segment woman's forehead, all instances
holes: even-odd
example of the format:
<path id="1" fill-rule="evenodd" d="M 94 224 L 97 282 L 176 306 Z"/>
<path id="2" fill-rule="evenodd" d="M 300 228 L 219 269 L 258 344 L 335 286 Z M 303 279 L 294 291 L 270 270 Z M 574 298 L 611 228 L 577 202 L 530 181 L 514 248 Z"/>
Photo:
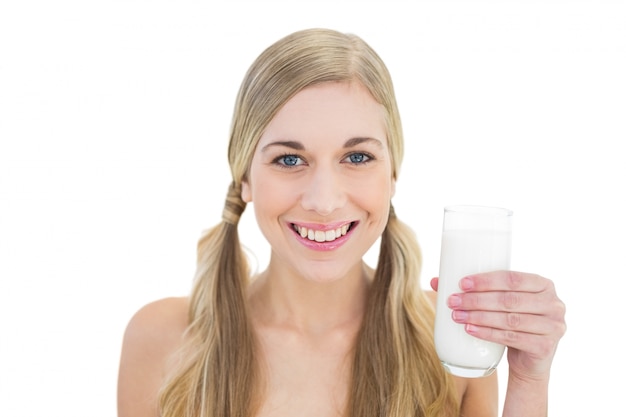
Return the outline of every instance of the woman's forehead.
<path id="1" fill-rule="evenodd" d="M 385 112 L 383 106 L 377 102 L 364 86 L 357 82 L 330 82 L 316 85 L 303 89 L 286 102 L 269 123 L 260 139 L 258 146 L 262 147 L 271 141 L 278 140 L 295 140 L 299 141 L 316 140 L 322 138 L 332 138 L 344 140 L 355 137 L 370 137 L 386 143 L 386 133 Z"/>

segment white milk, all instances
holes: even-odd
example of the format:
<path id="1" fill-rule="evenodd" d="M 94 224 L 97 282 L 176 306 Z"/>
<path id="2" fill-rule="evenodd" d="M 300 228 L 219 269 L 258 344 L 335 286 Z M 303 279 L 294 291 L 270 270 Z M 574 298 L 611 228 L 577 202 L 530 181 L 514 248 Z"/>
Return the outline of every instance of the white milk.
<path id="1" fill-rule="evenodd" d="M 464 230 L 444 230 L 442 238 L 441 258 L 435 329 L 435 339 L 436 349 L 440 359 L 449 371 L 457 375 L 468 377 L 488 376 L 493 371 L 501 358 L 505 346 L 479 339 L 466 333 L 463 324 L 455 323 L 451 317 L 452 310 L 447 306 L 447 299 L 453 293 L 461 292 L 458 284 L 461 278 L 474 273 L 509 269 L 511 248 L 511 232 Z"/>

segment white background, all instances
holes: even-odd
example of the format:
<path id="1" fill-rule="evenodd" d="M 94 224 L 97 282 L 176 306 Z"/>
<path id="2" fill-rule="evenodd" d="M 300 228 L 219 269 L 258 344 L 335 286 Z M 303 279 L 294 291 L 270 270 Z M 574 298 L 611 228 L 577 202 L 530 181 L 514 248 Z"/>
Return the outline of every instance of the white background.
<path id="1" fill-rule="evenodd" d="M 142 305 L 160 297 L 188 294 L 194 269 L 196 241 L 202 231 L 219 221 L 229 177 L 225 153 L 234 98 L 246 68 L 267 45 L 295 30 L 316 26 L 356 33 L 370 43 L 386 61 L 394 79 L 405 130 L 407 151 L 394 202 L 398 216 L 414 227 L 424 251 L 423 287 L 437 273 L 442 206 L 459 203 L 505 206 L 515 211 L 514 269 L 536 272 L 555 280 L 560 297 L 567 303 L 568 332 L 562 341 L 552 371 L 550 415 L 617 415 L 623 408 L 624 351 L 622 346 L 624 291 L 625 216 L 626 12 L 624 1 L 532 1 L 396 2 L 321 2 L 261 3 L 182 1 L 3 1 L 0 11 L 0 416 L 115 416 L 117 368 L 122 335 L 128 319 Z M 248 208 L 240 225 L 243 238 L 263 266 L 268 252 Z"/>

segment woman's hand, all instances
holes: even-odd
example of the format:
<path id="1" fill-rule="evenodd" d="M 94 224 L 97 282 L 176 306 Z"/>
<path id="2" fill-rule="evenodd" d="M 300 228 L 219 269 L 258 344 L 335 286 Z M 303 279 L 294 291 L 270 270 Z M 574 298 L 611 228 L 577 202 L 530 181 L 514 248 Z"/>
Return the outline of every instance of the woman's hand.
<path id="1" fill-rule="evenodd" d="M 565 305 L 557 296 L 553 282 L 536 274 L 508 271 L 496 271 L 468 276 L 459 281 L 462 292 L 451 295 L 448 300 L 448 305 L 452 310 L 452 317 L 455 322 L 464 324 L 468 333 L 479 338 L 506 345 L 508 349 L 509 375 L 522 381 L 547 380 L 554 355 L 559 341 L 565 332 Z M 435 291 L 438 287 L 438 279 L 434 277 L 430 284 Z"/>

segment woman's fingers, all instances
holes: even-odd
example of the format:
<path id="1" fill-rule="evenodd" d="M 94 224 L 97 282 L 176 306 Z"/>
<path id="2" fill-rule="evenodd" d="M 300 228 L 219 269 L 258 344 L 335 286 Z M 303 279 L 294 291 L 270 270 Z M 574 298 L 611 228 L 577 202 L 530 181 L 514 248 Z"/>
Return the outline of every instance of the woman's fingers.
<path id="1" fill-rule="evenodd" d="M 534 360 L 541 359 L 551 358 L 554 354 L 561 336 L 554 333 L 541 334 L 494 328 L 492 327 L 484 327 L 473 324 L 468 324 L 465 329 L 469 334 L 477 337 L 483 339 L 508 346 L 508 348 L 521 352 Z"/>
<path id="2" fill-rule="evenodd" d="M 475 291 L 479 292 L 488 291 L 509 291 L 532 292 L 538 292 L 554 290 L 553 282 L 537 274 L 526 273 L 515 271 L 492 271 L 468 276 L 461 279 L 459 286 L 462 290 L 468 292 Z"/>
<path id="3" fill-rule="evenodd" d="M 459 284 L 463 291 L 452 295 L 448 299 L 448 305 L 452 310 L 452 317 L 456 322 L 464 324 L 467 332 L 477 337 L 506 345 L 536 359 L 551 357 L 566 329 L 564 317 L 565 313 L 565 305 L 557 296 L 553 282 L 539 275 L 510 271 L 497 271 L 464 277 Z"/>
<path id="4" fill-rule="evenodd" d="M 511 271 L 496 271 L 469 276 L 462 279 L 459 285 L 463 292 L 452 294 L 448 300 L 448 306 L 454 310 L 477 311 L 493 311 L 553 316 L 557 319 L 561 319 L 565 312 L 565 306 L 557 295 L 552 281 L 538 275 Z"/>
<path id="5" fill-rule="evenodd" d="M 550 320 L 538 320 L 535 315 L 506 312 L 507 313 L 497 312 L 475 311 L 454 310 L 452 313 L 453 320 L 458 323 L 488 328 L 528 333 L 538 334 L 542 335 L 549 334 L 555 331 L 555 326 Z"/>
<path id="6" fill-rule="evenodd" d="M 451 309 L 473 311 L 473 310 L 488 311 L 515 312 L 533 314 L 550 314 L 552 310 L 558 307 L 559 302 L 554 292 L 549 291 L 543 292 L 499 291 L 491 291 L 487 292 L 474 292 L 458 293 L 451 295 L 448 299 L 448 305 Z"/>

